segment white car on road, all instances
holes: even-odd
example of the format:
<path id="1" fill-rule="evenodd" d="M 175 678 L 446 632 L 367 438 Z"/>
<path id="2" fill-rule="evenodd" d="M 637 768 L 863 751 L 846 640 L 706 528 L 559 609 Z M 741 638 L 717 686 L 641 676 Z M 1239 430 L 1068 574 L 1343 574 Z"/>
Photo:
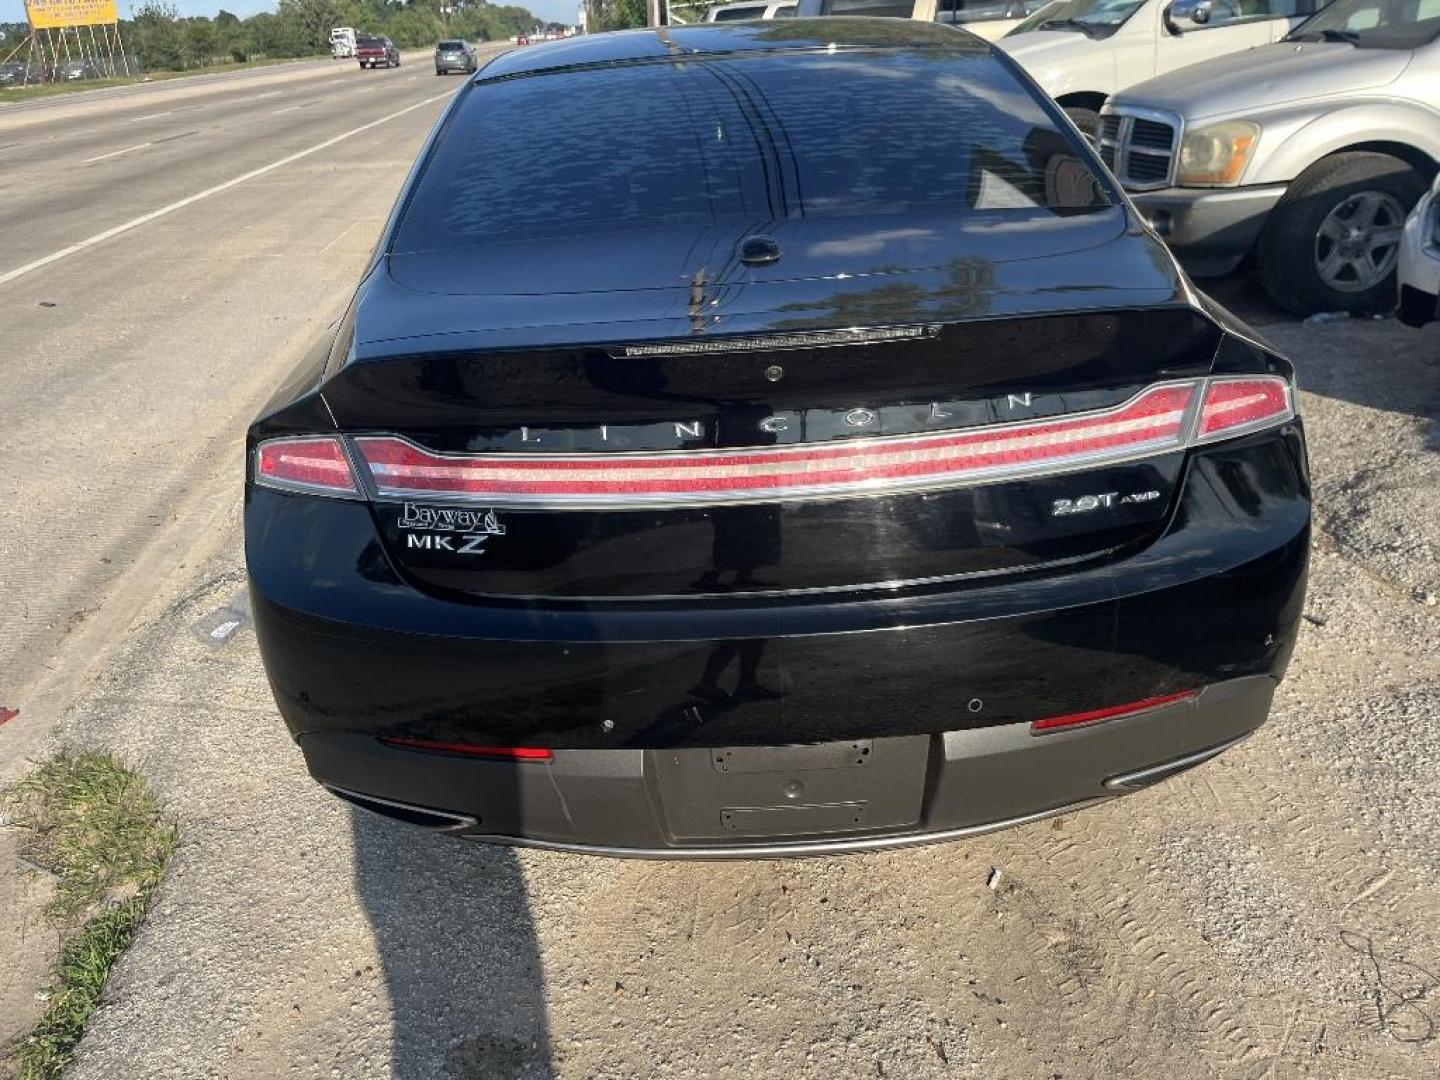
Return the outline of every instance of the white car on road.
<path id="1" fill-rule="evenodd" d="M 1027 17 L 1035 13 L 1050 0 L 798 0 L 798 9 L 793 13 L 801 17 L 844 16 L 907 18 L 958 27 L 990 41 L 995 41 L 1016 27 Z"/>
<path id="2" fill-rule="evenodd" d="M 1440 317 L 1440 177 L 1430 192 L 1421 198 L 1407 219 L 1402 236 L 1398 269 L 1400 292 L 1399 319 L 1408 325 L 1421 326 Z"/>
<path id="3" fill-rule="evenodd" d="M 1080 129 L 1093 134 L 1101 107 L 1110 96 L 1137 83 L 1174 70 L 1278 40 L 1324 4 L 1323 0 L 1059 0 L 1037 11 L 998 42 L 1069 113 Z"/>
<path id="4" fill-rule="evenodd" d="M 711 7 L 707 13 L 705 21 L 714 22 L 792 17 L 796 14 L 797 2 L 772 2 L 772 0 L 739 0 L 739 2 L 715 5 Z"/>

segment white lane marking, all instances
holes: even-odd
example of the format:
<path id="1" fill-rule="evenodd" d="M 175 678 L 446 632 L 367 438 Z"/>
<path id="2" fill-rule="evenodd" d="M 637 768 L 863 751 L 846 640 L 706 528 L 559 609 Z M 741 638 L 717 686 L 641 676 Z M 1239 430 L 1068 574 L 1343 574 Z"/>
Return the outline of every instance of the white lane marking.
<path id="1" fill-rule="evenodd" d="M 397 118 L 451 96 L 448 92 L 430 97 L 257 168 L 144 214 L 0 275 L 0 285 L 6 284 L 36 270 L 88 249 L 140 226 L 326 149 Z"/>
<path id="2" fill-rule="evenodd" d="M 297 110 L 304 106 L 298 104 L 272 111 L 272 115 L 280 115 Z"/>
<path id="3" fill-rule="evenodd" d="M 129 122 L 139 122 L 147 120 L 159 118 L 173 114 L 176 110 L 172 109 L 157 113 L 137 117 L 129 118 Z"/>
<path id="4" fill-rule="evenodd" d="M 283 92 L 280 90 L 274 90 L 258 94 L 252 95 L 251 100 L 256 100 L 269 97 L 276 96 Z"/>
<path id="5" fill-rule="evenodd" d="M 153 142 L 147 142 L 94 157 L 85 160 L 81 163 L 88 164 L 95 163 L 135 151 L 140 150 L 153 145 Z"/>
<path id="6" fill-rule="evenodd" d="M 353 221 L 343 229 L 334 237 L 320 248 L 317 254 L 322 255 L 343 238 L 355 228 L 362 223 L 359 219 Z"/>

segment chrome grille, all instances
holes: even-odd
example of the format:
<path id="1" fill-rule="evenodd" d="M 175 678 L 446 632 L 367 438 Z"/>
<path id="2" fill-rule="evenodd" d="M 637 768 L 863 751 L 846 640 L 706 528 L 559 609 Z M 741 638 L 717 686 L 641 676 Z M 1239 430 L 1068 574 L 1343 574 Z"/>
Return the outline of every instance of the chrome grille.
<path id="1" fill-rule="evenodd" d="M 1179 124 L 1151 116 L 1141 117 L 1121 111 L 1102 115 L 1099 135 L 1099 147 L 1102 158 L 1125 187 L 1134 190 L 1151 189 L 1165 186 L 1171 182 Z"/>

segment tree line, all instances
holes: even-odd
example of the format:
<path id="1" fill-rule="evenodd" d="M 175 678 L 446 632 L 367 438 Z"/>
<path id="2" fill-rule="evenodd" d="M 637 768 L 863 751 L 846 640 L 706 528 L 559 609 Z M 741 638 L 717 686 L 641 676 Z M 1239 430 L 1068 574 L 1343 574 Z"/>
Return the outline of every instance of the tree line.
<path id="1" fill-rule="evenodd" d="M 360 32 L 388 36 L 403 48 L 430 47 L 443 38 L 502 40 L 546 26 L 523 6 L 497 6 L 481 0 L 322 0 L 279 0 L 276 12 L 261 12 L 243 19 L 223 9 L 214 16 L 183 16 L 165 0 L 142 0 L 119 25 L 126 52 L 138 57 L 143 70 L 179 70 L 232 62 L 328 55 L 330 28 L 348 26 Z M 23 40 L 25 25 L 0 26 L 7 33 L 2 46 Z"/>

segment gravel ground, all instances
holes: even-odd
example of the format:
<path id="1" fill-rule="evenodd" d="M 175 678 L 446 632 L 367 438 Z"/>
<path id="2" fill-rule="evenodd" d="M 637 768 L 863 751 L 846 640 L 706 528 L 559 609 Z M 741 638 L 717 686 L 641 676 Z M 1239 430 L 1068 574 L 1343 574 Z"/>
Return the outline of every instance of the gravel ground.
<path id="1" fill-rule="evenodd" d="M 81 1046 L 74 1076 L 686 1077 L 755 1075 L 1045 1077 L 1431 1078 L 1440 1074 L 1440 609 L 1437 605 L 1440 328 L 1415 333 L 1388 321 L 1307 327 L 1276 320 L 1236 282 L 1228 296 L 1298 361 L 1320 510 L 1310 600 L 1300 646 L 1271 723 L 1225 757 L 1167 784 L 1083 813 L 958 844 L 876 855 L 767 863 L 663 864 L 487 849 L 402 829 L 351 810 L 314 788 L 276 718 L 247 627 L 217 645 L 202 633 L 241 601 L 238 507 L 224 520 L 216 554 L 153 603 L 67 718 L 68 740 L 111 748 L 146 774 L 181 815 L 183 842 L 157 905 Z"/>

